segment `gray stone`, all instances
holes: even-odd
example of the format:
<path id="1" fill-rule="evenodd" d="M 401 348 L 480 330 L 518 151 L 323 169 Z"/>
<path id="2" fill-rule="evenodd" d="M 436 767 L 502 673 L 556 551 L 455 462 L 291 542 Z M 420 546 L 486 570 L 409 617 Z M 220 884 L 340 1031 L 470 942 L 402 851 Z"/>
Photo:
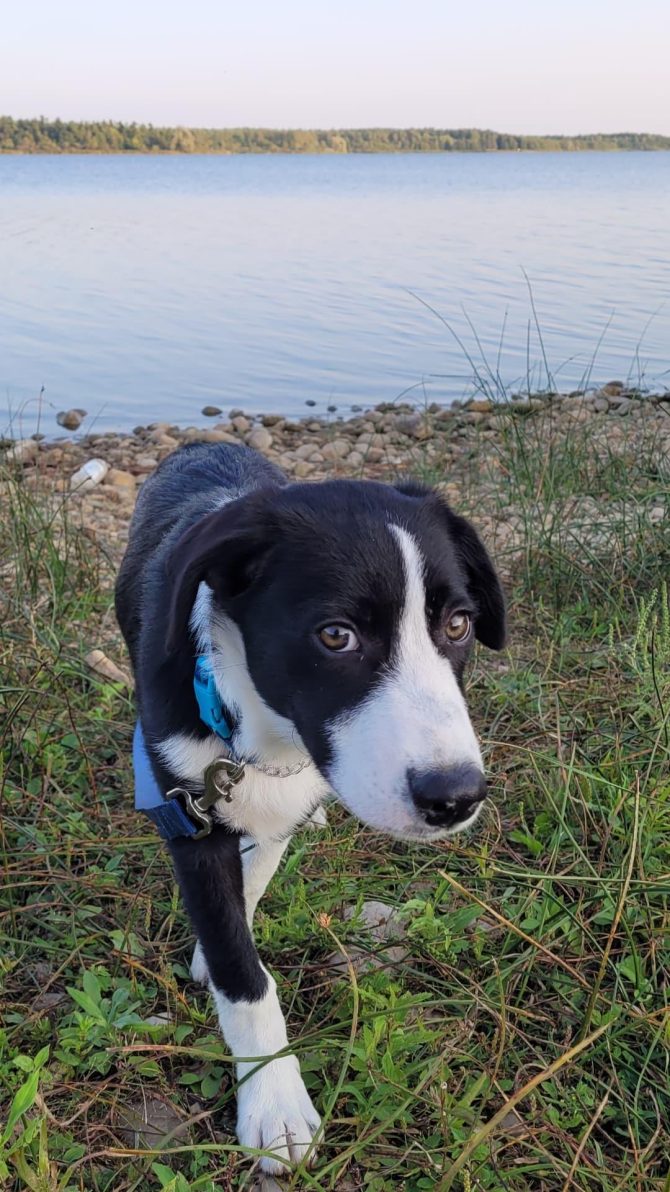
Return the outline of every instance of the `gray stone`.
<path id="1" fill-rule="evenodd" d="M 115 1112 L 115 1125 L 120 1135 L 129 1147 L 145 1149 L 161 1149 L 166 1146 L 177 1145 L 188 1137 L 189 1128 L 188 1121 L 184 1121 L 169 1102 L 153 1095 L 144 1094 L 126 1105 L 117 1104 Z"/>
<path id="2" fill-rule="evenodd" d="M 349 441 L 344 439 L 340 438 L 327 442 L 322 446 L 321 451 L 324 459 L 329 460 L 340 460 L 348 456 L 351 450 L 351 445 Z"/>
<path id="3" fill-rule="evenodd" d="M 72 409 L 57 413 L 56 418 L 57 424 L 62 427 L 69 430 L 77 430 L 80 426 L 83 419 L 86 415 L 86 412 L 78 409 Z"/>
<path id="4" fill-rule="evenodd" d="M 344 920 L 348 922 L 355 920 L 367 931 L 376 942 L 384 942 L 401 940 L 405 937 L 406 931 L 397 908 L 393 907 L 378 900 L 366 900 L 357 911 L 357 907 L 348 907 L 344 913 Z"/>
<path id="5" fill-rule="evenodd" d="M 126 470 L 111 468 L 106 475 L 104 479 L 105 485 L 110 485 L 123 488 L 134 489 L 136 485 L 136 480 L 135 476 Z"/>
<path id="6" fill-rule="evenodd" d="M 346 947 L 347 957 L 339 952 L 333 952 L 324 959 L 323 966 L 334 980 L 342 979 L 346 980 L 349 974 L 349 965 L 348 960 L 350 960 L 356 974 L 359 975 L 367 971 L 397 965 L 403 962 L 407 956 L 407 948 L 397 945 L 381 946 L 378 951 L 368 952 L 356 947 Z"/>
<path id="7" fill-rule="evenodd" d="M 158 463 L 157 459 L 154 457 L 146 455 L 141 455 L 135 458 L 135 465 L 141 473 L 148 473 L 152 471 L 157 467 Z"/>
<path id="8" fill-rule="evenodd" d="M 419 413 L 414 413 L 410 414 L 404 414 L 396 417 L 395 422 L 395 427 L 400 433 L 409 434 L 414 434 L 415 429 L 421 425 L 422 417 Z"/>
<path id="9" fill-rule="evenodd" d="M 623 382 L 619 381 L 611 381 L 602 386 L 600 393 L 608 397 L 616 397 L 622 394 L 625 387 Z"/>
<path id="10" fill-rule="evenodd" d="M 240 441 L 235 436 L 231 435 L 224 431 L 215 428 L 211 428 L 198 433 L 197 440 L 208 443 L 236 442 Z"/>
<path id="11" fill-rule="evenodd" d="M 150 437 L 151 441 L 158 446 L 174 449 L 179 445 L 177 439 L 170 435 L 164 432 L 152 431 Z"/>
<path id="12" fill-rule="evenodd" d="M 248 446 L 261 452 L 265 452 L 271 447 L 273 439 L 271 432 L 262 425 L 253 429 L 246 439 Z"/>
<path id="13" fill-rule="evenodd" d="M 7 453 L 7 458 L 13 462 L 27 462 L 35 459 L 39 451 L 39 444 L 32 439 L 22 439 L 14 442 Z"/>
<path id="14" fill-rule="evenodd" d="M 222 409 L 216 406 L 212 405 L 207 405 L 203 407 L 201 412 L 203 416 L 210 417 L 219 417 L 222 413 Z"/>

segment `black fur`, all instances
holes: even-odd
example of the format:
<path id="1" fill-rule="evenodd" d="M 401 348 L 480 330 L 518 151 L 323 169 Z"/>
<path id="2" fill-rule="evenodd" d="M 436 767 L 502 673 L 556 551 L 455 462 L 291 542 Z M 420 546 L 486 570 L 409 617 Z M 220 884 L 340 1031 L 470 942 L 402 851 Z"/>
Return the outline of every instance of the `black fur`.
<path id="1" fill-rule="evenodd" d="M 177 732 L 206 737 L 192 689 L 196 647 L 188 622 L 200 582 L 208 582 L 216 604 L 241 630 L 253 684 L 268 706 L 295 724 L 316 765 L 323 771 L 329 762 L 328 722 L 365 699 L 391 661 L 403 595 L 403 562 L 397 545 L 386 528 L 390 521 L 403 526 L 416 538 L 426 563 L 427 617 L 435 644 L 450 660 L 460 680 L 468 651 L 450 644 L 443 631 L 445 608 L 472 612 L 477 638 L 499 650 L 505 637 L 505 605 L 497 576 L 475 531 L 431 491 L 416 485 L 336 480 L 315 484 L 289 484 L 281 472 L 256 453 L 240 446 L 193 444 L 166 458 L 141 489 L 116 590 L 116 610 L 135 671 L 138 706 L 152 766 L 163 793 L 179 783 L 156 752 L 155 743 Z M 267 986 L 244 917 L 238 840 L 220 826 L 205 841 L 175 843 L 171 849 L 184 898 L 215 982 L 231 999 L 260 997 Z M 333 622 L 352 622 L 362 643 L 359 653 L 339 655 L 323 648 L 317 630 Z"/>

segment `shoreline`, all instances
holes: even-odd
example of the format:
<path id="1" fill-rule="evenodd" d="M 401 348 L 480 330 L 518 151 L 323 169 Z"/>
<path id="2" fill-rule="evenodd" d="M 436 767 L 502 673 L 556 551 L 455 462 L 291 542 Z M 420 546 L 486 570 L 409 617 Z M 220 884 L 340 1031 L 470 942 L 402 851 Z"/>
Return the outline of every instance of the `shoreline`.
<path id="1" fill-rule="evenodd" d="M 456 507 L 470 511 L 493 547 L 512 548 L 516 539 L 514 502 L 506 491 L 504 456 L 512 438 L 529 435 L 549 457 L 554 445 L 561 450 L 566 442 L 588 439 L 592 450 L 604 461 L 644 449 L 670 460 L 670 391 L 645 395 L 614 380 L 596 390 L 569 394 L 542 394 L 502 402 L 476 397 L 449 407 L 385 403 L 349 417 L 325 419 L 310 415 L 294 420 L 274 413 L 250 415 L 237 408 L 209 427 L 181 426 L 161 419 L 127 432 L 92 432 L 53 440 L 44 436 L 0 441 L 0 489 L 19 481 L 22 486 L 55 497 L 60 505 L 79 510 L 83 521 L 114 556 L 122 546 L 138 489 L 160 462 L 185 442 L 244 444 L 259 451 L 295 482 L 343 478 L 387 480 L 409 474 L 438 487 Z M 73 477 L 86 462 L 102 459 L 101 478 L 96 484 L 73 489 Z M 654 521 L 666 519 L 669 502 L 660 494 L 654 509 Z M 490 512 L 502 497 L 509 506 L 509 517 L 501 521 Z M 599 511 L 589 507 L 587 518 L 596 526 Z"/>
<path id="2" fill-rule="evenodd" d="M 24 438 L 0 437 L 0 462 L 22 464 L 29 469 L 39 462 L 43 473 L 69 463 L 79 466 L 87 459 L 100 458 L 110 465 L 110 472 L 120 472 L 122 464 L 139 485 L 163 458 L 186 442 L 247 444 L 301 480 L 334 472 L 398 467 L 413 459 L 420 448 L 422 464 L 469 435 L 471 428 L 494 435 L 502 421 L 544 413 L 560 424 L 567 419 L 571 424 L 592 417 L 601 427 L 613 418 L 657 417 L 670 428 L 670 390 L 648 394 L 614 380 L 595 390 L 517 396 L 505 401 L 476 396 L 444 407 L 436 403 L 421 408 L 409 403 L 384 402 L 348 416 L 324 417 L 310 412 L 298 418 L 275 413 L 249 413 L 240 408 L 231 409 L 227 418 L 219 411 L 212 415 L 202 410 L 210 425 L 182 425 L 162 418 L 129 430 L 79 431 L 87 416 L 82 410 L 69 410 L 58 427 L 78 433 L 56 437 L 40 431 Z M 101 483 L 123 487 L 131 482 L 112 476 Z"/>

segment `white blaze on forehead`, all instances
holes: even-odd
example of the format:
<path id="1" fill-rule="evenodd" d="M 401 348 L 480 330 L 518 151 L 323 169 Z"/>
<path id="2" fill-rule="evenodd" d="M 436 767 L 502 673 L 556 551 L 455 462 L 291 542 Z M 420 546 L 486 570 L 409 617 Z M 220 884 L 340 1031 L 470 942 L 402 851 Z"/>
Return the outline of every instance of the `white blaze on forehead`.
<path id="1" fill-rule="evenodd" d="M 417 542 L 407 530 L 393 523 L 387 527 L 398 543 L 403 562 L 404 588 L 401 611 L 387 673 L 360 706 L 338 718 L 330 730 L 334 756 L 329 776 L 332 785 L 346 806 L 371 826 L 400 835 L 433 835 L 412 805 L 408 787 L 407 770 L 446 769 L 466 762 L 482 768 L 480 751 L 464 699 L 449 661 L 438 652 L 430 635 L 427 622 L 424 564 Z"/>

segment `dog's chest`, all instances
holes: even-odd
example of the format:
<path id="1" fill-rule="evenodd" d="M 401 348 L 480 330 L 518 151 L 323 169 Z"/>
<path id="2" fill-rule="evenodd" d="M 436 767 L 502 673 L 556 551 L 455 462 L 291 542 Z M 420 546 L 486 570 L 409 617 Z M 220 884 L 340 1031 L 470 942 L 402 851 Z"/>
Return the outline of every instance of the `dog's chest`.
<path id="1" fill-rule="evenodd" d="M 298 774 L 281 777 L 270 776 L 248 766 L 244 778 L 233 788 L 229 801 L 221 800 L 215 807 L 216 818 L 231 829 L 257 839 L 280 838 L 290 835 L 296 827 L 307 819 L 326 796 L 329 788 L 314 767 L 310 766 Z"/>
<path id="2" fill-rule="evenodd" d="M 233 831 L 248 835 L 258 840 L 284 837 L 291 834 L 299 824 L 308 818 L 328 793 L 328 786 L 312 764 L 296 774 L 282 777 L 268 775 L 248 764 L 243 777 L 232 789 L 229 800 L 221 799 L 213 808 L 217 819 Z M 201 790 L 205 768 L 222 756 L 222 742 L 213 734 L 201 739 L 178 732 L 163 740 L 158 747 L 162 759 L 179 781 L 189 783 Z"/>

